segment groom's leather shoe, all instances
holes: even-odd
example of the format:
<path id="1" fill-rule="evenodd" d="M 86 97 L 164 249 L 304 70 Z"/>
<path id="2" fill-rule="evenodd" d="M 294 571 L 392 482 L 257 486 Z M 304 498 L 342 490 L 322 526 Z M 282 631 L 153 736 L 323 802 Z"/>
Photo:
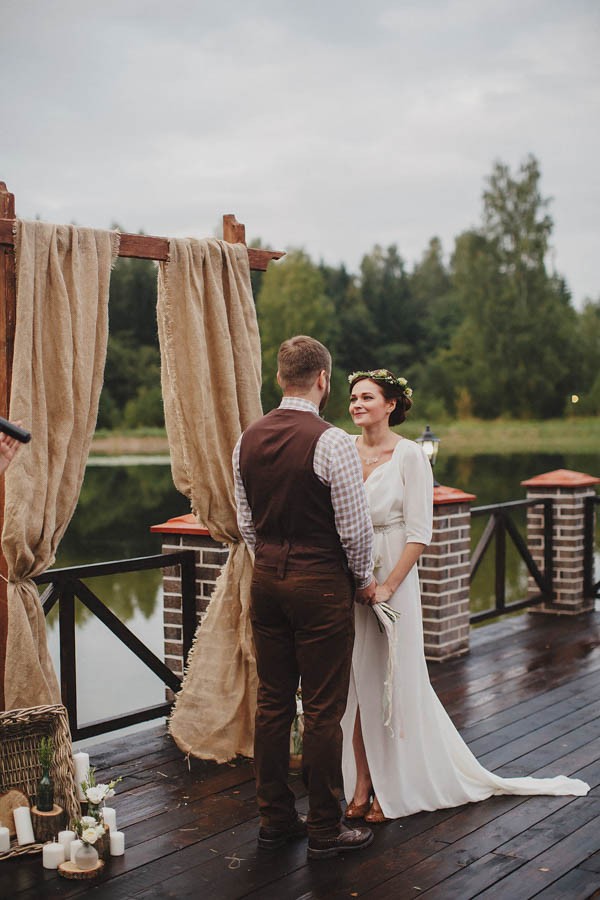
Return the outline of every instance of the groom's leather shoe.
<path id="1" fill-rule="evenodd" d="M 370 845 L 373 839 L 373 832 L 367 828 L 349 828 L 340 824 L 338 834 L 330 838 L 321 838 L 309 837 L 307 855 L 309 859 L 325 859 L 346 852 L 364 849 Z"/>
<path id="2" fill-rule="evenodd" d="M 257 842 L 260 848 L 273 850 L 279 848 L 289 841 L 305 838 L 307 834 L 306 816 L 298 815 L 296 819 L 286 828 L 279 828 L 267 826 L 262 826 L 259 831 Z"/>

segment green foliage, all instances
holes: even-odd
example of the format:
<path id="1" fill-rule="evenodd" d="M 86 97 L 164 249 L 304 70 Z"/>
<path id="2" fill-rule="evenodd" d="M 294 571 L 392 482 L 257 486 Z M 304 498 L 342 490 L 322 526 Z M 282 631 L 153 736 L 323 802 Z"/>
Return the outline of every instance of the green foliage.
<path id="1" fill-rule="evenodd" d="M 579 396 L 579 402 L 573 404 L 569 395 L 567 399 L 567 411 L 573 414 L 586 416 L 600 414 L 600 298 L 595 301 L 588 300 L 585 304 L 577 322 L 576 342 L 577 346 L 577 362 L 570 387 L 570 393 Z"/>
<path id="2" fill-rule="evenodd" d="M 40 741 L 38 751 L 38 756 L 40 764 L 43 769 L 48 769 L 51 767 L 54 757 L 54 744 L 52 736 L 43 736 Z"/>
<path id="3" fill-rule="evenodd" d="M 358 273 L 312 261 L 303 250 L 291 250 L 280 263 L 271 264 L 266 273 L 251 273 L 262 344 L 263 406 L 266 411 L 279 403 L 281 393 L 276 381 L 276 353 L 282 340 L 298 332 L 313 335 L 329 347 L 333 357 L 332 393 L 327 412 L 331 420 L 347 413 L 347 372 L 384 366 L 408 378 L 414 389 L 415 414 L 434 421 L 505 416 L 524 419 L 600 414 L 600 300 L 589 301 L 580 314 L 574 310 L 565 280 L 545 267 L 553 228 L 548 199 L 542 195 L 540 165 L 529 155 L 513 174 L 505 163 L 495 163 L 483 189 L 481 225 L 459 234 L 447 263 L 439 237 L 432 237 L 417 264 L 409 271 L 396 244 L 384 248 L 378 245 L 363 256 Z M 156 265 L 148 261 L 120 259 L 111 278 L 110 332 L 104 390 L 101 398 L 98 425 L 108 429 L 164 426 L 156 322 Z M 581 397 L 575 406 L 570 399 L 574 393 Z"/>
<path id="4" fill-rule="evenodd" d="M 481 230 L 466 232 L 457 239 L 451 273 L 455 298 L 464 315 L 452 336 L 448 350 L 437 350 L 438 369 L 446 373 L 447 385 L 443 390 L 448 408 L 458 414 L 490 418 L 505 414 L 522 418 L 549 417 L 561 414 L 569 387 L 576 351 L 576 318 L 564 281 L 546 272 L 544 261 L 553 223 L 546 211 L 549 202 L 542 198 L 539 187 L 540 171 L 536 160 L 530 156 L 522 165 L 514 178 L 502 163 L 496 163 L 483 196 L 483 225 Z"/>
<path id="5" fill-rule="evenodd" d="M 283 340 L 295 334 L 308 334 L 327 345 L 334 330 L 334 304 L 325 292 L 325 281 L 319 268 L 313 264 L 304 251 L 295 250 L 288 253 L 281 263 L 271 264 L 263 279 L 261 288 L 256 302 L 262 345 L 263 381 L 262 398 L 265 411 L 278 405 L 281 395 L 276 379 L 278 349 Z"/>
<path id="6" fill-rule="evenodd" d="M 104 383 L 99 406 L 98 427 L 112 429 L 122 427 L 154 426 L 165 427 L 160 384 L 160 362 L 156 318 L 156 264 L 147 260 L 119 258 L 111 275 L 109 310 L 109 333 Z"/>

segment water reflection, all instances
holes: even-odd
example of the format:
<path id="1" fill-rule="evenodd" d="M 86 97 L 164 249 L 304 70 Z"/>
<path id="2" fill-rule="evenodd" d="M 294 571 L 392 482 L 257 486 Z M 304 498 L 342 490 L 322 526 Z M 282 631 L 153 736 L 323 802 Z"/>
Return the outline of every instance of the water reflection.
<path id="1" fill-rule="evenodd" d="M 150 526 L 189 511 L 189 503 L 173 486 L 169 464 L 88 466 L 77 509 L 60 546 L 55 566 L 62 567 L 161 553 L 161 535 L 150 534 Z M 76 645 L 78 716 L 81 724 L 159 703 L 164 699 L 164 686 L 81 602 L 76 601 Z M 159 658 L 163 659 L 162 572 L 158 569 L 85 579 L 87 585 Z M 49 649 L 59 672 L 58 608 L 54 607 L 47 620 Z M 99 665 L 102 677 L 98 679 Z"/>

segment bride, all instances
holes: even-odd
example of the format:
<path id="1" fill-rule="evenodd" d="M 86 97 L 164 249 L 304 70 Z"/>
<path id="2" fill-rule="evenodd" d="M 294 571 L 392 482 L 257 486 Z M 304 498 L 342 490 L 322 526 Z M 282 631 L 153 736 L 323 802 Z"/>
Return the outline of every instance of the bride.
<path id="1" fill-rule="evenodd" d="M 378 625 L 378 618 L 368 606 L 355 605 L 355 640 L 348 702 L 342 725 L 344 736 L 343 763 L 344 793 L 349 802 L 345 815 L 346 819 L 364 818 L 367 822 L 380 822 L 426 810 L 458 806 L 467 802 L 483 800 L 495 794 L 523 794 L 586 795 L 590 787 L 583 781 L 560 776 L 553 778 L 501 778 L 483 768 L 469 750 L 442 706 L 430 684 L 424 654 L 417 560 L 432 538 L 432 471 L 427 457 L 416 443 L 397 435 L 389 427 L 403 422 L 412 404 L 408 382 L 384 369 L 350 374 L 350 412 L 355 424 L 363 430 L 357 441 L 375 535 L 374 546 L 375 575 L 378 585 L 374 603 L 386 602 L 401 615 L 391 627 L 389 645 Z"/>

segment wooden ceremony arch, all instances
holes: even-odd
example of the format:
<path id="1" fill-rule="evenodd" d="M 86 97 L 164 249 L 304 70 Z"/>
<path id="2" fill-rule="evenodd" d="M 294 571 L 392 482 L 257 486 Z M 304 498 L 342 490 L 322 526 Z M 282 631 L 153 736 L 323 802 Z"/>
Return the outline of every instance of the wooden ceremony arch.
<path id="1" fill-rule="evenodd" d="M 0 180 L 0 416 L 8 419 L 10 403 L 16 319 L 16 264 L 14 243 L 15 197 L 8 190 L 5 183 Z M 156 236 L 121 233 L 120 238 L 119 256 L 163 261 L 169 258 L 169 238 Z M 0 548 L 0 634 L 0 709 L 4 709 L 4 666 L 6 655 L 7 625 L 7 564 Z M 285 252 L 267 250 L 249 247 L 247 251 L 251 270 L 265 271 L 271 261 L 283 257 Z M 223 239 L 230 243 L 246 243 L 244 224 L 238 223 L 234 214 L 225 214 L 223 218 Z M 4 479 L 0 477 L 0 534 L 3 526 L 5 497 Z"/>

